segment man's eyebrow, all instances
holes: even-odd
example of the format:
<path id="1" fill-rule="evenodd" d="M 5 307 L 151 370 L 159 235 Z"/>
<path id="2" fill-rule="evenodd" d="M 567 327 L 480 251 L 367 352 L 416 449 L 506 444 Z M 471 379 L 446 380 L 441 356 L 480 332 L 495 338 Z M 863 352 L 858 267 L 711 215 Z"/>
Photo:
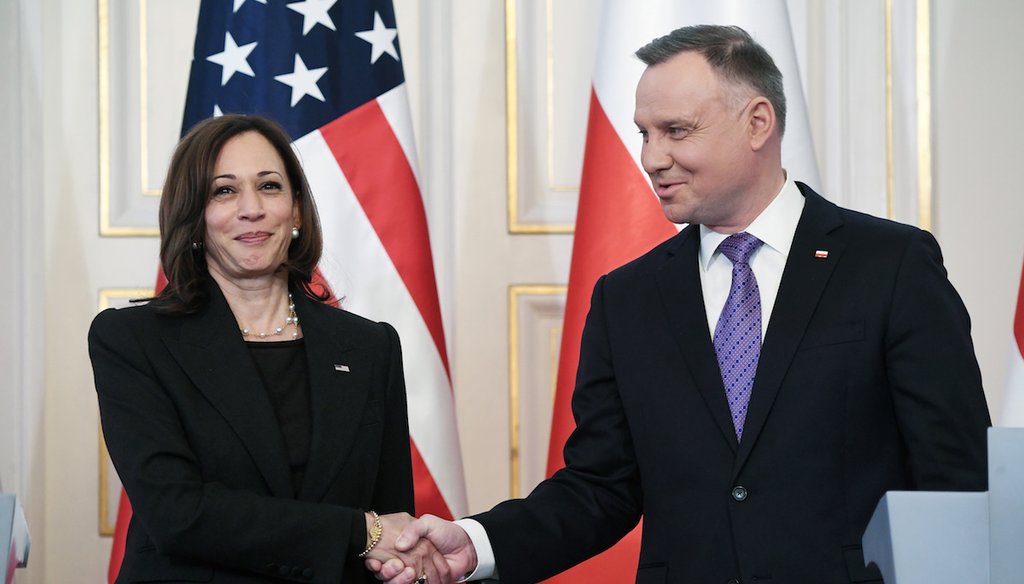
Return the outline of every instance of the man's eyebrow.
<path id="1" fill-rule="evenodd" d="M 677 126 L 683 125 L 682 126 L 688 125 L 692 122 L 690 120 L 679 116 L 667 119 L 659 120 L 657 125 L 660 127 Z"/>
<path id="2" fill-rule="evenodd" d="M 655 120 L 651 125 L 657 128 L 662 128 L 676 126 L 687 126 L 692 125 L 692 122 L 688 119 L 679 116 L 670 118 Z M 637 120 L 633 120 L 638 129 L 643 130 L 646 126 L 641 125 Z"/>

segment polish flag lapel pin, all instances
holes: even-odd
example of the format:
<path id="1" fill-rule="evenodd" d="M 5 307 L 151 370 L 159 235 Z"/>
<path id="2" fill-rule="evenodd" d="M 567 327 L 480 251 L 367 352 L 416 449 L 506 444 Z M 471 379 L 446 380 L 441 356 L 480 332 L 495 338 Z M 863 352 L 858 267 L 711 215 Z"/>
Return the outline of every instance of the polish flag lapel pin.
<path id="1" fill-rule="evenodd" d="M 816 250 L 814 254 L 814 257 L 820 259 L 825 259 L 829 256 L 829 251 L 827 250 Z"/>

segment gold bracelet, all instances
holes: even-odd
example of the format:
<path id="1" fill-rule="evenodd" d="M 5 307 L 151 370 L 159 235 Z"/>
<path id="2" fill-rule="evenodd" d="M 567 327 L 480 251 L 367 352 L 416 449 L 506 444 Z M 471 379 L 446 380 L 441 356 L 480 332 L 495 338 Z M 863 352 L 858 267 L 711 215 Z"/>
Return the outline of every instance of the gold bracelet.
<path id="1" fill-rule="evenodd" d="M 368 533 L 370 540 L 366 547 L 362 552 L 358 554 L 358 558 L 365 558 L 374 548 L 379 542 L 383 533 L 383 526 L 380 518 L 377 512 L 370 510 L 369 512 L 373 517 L 374 521 L 372 526 Z"/>

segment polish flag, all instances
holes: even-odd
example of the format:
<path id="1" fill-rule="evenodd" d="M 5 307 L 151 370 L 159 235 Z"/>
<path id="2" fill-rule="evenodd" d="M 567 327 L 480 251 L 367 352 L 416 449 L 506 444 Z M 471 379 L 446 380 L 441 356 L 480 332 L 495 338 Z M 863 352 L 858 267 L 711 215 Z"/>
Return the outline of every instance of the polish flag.
<path id="1" fill-rule="evenodd" d="M 579 200 L 562 337 L 547 470 L 549 476 L 564 466 L 562 448 L 575 426 L 571 411 L 571 400 L 579 358 L 580 340 L 593 287 L 600 276 L 639 256 L 676 233 L 680 227 L 667 222 L 639 160 L 641 141 L 633 121 L 634 91 L 645 65 L 633 55 L 641 46 L 680 27 L 698 24 L 735 24 L 744 28 L 771 53 L 784 76 L 788 107 L 787 127 L 783 148 L 783 163 L 792 176 L 817 187 L 819 180 L 786 6 L 783 0 L 736 1 L 666 0 L 635 2 L 624 0 L 606 0 L 603 6 L 592 92 Z M 610 550 L 551 579 L 548 583 L 565 584 L 580 582 L 633 582 L 639 558 L 641 524 Z"/>
<path id="2" fill-rule="evenodd" d="M 1008 426 L 1024 427 L 1024 270 L 1022 270 L 1020 285 L 1013 325 L 1013 335 L 1009 369 L 1001 417 L 1001 425 Z"/>

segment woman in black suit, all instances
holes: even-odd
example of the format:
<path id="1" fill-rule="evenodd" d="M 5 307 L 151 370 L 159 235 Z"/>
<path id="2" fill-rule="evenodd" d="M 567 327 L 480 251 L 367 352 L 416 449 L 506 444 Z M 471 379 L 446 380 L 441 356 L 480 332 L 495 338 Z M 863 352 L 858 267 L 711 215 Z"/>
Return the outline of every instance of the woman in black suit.
<path id="1" fill-rule="evenodd" d="M 393 540 L 413 510 L 413 490 L 402 357 L 397 334 L 391 326 L 364 319 L 324 303 L 329 296 L 311 280 L 323 247 L 319 223 L 306 178 L 282 128 L 258 116 L 225 116 L 201 122 L 179 144 L 171 162 L 160 205 L 161 261 L 169 282 L 162 292 L 146 305 L 100 313 L 91 326 L 89 341 L 103 429 L 110 454 L 134 509 L 118 582 L 374 582 L 362 559 L 390 559 Z M 410 558 L 434 582 L 447 579 L 446 564 L 427 547 Z"/>

